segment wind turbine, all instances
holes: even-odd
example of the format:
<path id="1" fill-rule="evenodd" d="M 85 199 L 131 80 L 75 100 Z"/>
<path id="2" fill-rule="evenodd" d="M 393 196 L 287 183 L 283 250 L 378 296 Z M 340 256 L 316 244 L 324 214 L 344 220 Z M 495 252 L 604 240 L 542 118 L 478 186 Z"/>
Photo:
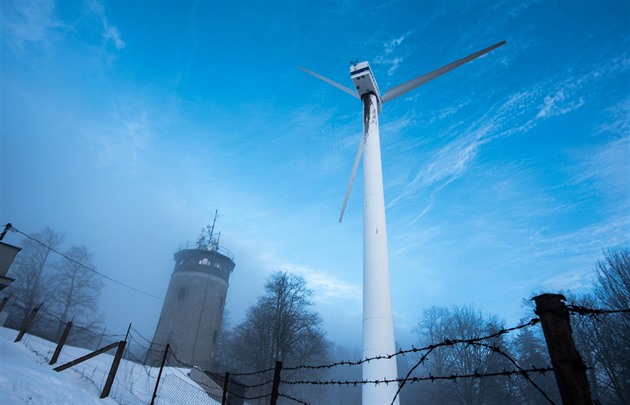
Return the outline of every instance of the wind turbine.
<path id="1" fill-rule="evenodd" d="M 334 81 L 302 67 L 303 71 L 312 75 L 362 101 L 364 132 L 355 159 L 339 218 L 341 222 L 359 163 L 363 154 L 364 194 L 364 213 L 363 293 L 363 359 L 386 356 L 395 353 L 395 348 L 390 283 L 386 226 L 378 118 L 382 108 L 382 103 L 388 102 L 452 70 L 505 44 L 505 40 L 392 88 L 381 96 L 368 62 L 356 63 L 350 67 L 350 75 L 356 89 L 352 90 Z M 364 381 L 397 380 L 396 356 L 364 362 L 362 372 Z M 374 384 L 362 385 L 362 404 L 399 404 L 397 396 L 398 384 Z"/>

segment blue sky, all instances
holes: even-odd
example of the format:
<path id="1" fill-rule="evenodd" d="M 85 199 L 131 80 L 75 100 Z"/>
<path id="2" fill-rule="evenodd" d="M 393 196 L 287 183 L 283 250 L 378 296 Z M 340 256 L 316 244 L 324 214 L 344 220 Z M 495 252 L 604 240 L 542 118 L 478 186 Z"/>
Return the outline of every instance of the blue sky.
<path id="1" fill-rule="evenodd" d="M 505 39 L 508 44 L 385 105 L 380 118 L 394 313 L 398 342 L 412 344 L 412 330 L 425 307 L 472 304 L 513 324 L 525 314 L 520 301 L 539 291 L 588 290 L 594 266 L 605 248 L 630 245 L 630 4 L 624 1 L 532 2 L 434 1 L 336 2 L 2 1 L 1 6 L 1 173 L 0 220 L 30 234 L 49 226 L 66 235 L 66 246 L 83 243 L 94 253 L 96 268 L 109 276 L 154 295 L 164 296 L 179 245 L 195 238 L 218 209 L 222 244 L 234 253 L 237 266 L 232 276 L 227 305 L 234 324 L 263 291 L 262 282 L 273 270 L 286 270 L 304 276 L 315 293 L 316 306 L 333 341 L 361 346 L 362 194 L 360 176 L 354 187 L 342 225 L 337 220 L 361 132 L 361 102 L 297 69 L 302 65 L 351 88 L 349 61 L 370 61 L 381 91 Z M 152 337 L 162 302 L 108 283 L 101 299 L 110 328 L 124 331 L 129 321 L 148 337 Z M 17 245 L 20 237 L 11 233 L 6 240 Z"/>

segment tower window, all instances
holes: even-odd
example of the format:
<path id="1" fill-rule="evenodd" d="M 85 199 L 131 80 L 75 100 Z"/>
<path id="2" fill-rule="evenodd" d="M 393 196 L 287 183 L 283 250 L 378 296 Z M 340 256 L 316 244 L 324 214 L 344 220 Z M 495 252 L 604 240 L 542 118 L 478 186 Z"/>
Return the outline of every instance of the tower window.
<path id="1" fill-rule="evenodd" d="M 177 301 L 180 302 L 185 296 L 185 287 L 184 289 L 183 287 L 179 289 L 177 297 Z"/>

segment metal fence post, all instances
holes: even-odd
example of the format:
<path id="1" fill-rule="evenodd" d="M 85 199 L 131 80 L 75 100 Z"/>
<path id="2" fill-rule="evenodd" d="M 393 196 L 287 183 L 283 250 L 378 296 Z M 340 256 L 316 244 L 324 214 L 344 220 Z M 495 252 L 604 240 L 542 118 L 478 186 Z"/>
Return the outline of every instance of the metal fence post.
<path id="1" fill-rule="evenodd" d="M 280 361 L 276 361 L 275 364 L 274 378 L 272 387 L 272 391 L 270 399 L 270 405 L 276 405 L 277 400 L 279 396 L 279 392 L 278 392 L 280 380 L 280 376 L 282 368 L 282 362 Z"/>
<path id="2" fill-rule="evenodd" d="M 151 402 L 152 403 L 149 404 L 154 405 L 157 394 L 158 388 L 162 373 L 167 357 L 170 345 L 168 344 L 167 344 L 165 349 L 157 379 L 156 383 Z"/>
<path id="3" fill-rule="evenodd" d="M 55 364 L 59 356 L 72 327 L 73 324 L 72 321 L 69 321 L 66 326 L 61 336 L 54 353 L 49 363 L 49 365 L 51 365 Z"/>
<path id="4" fill-rule="evenodd" d="M 576 405 L 593 404 L 586 375 L 586 367 L 574 344 L 570 324 L 569 314 L 564 303 L 566 298 L 559 294 L 543 294 L 533 298 L 536 304 L 535 312 L 540 318 L 551 361 L 563 404 Z"/>

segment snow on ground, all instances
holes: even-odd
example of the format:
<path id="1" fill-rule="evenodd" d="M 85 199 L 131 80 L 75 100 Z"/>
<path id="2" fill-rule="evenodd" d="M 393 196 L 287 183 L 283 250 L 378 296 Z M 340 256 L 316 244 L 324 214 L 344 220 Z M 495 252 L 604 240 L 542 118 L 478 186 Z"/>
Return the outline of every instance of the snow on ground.
<path id="1" fill-rule="evenodd" d="M 86 404 L 113 405 L 117 403 L 111 399 L 99 399 L 100 395 L 95 386 L 82 379 L 75 373 L 67 373 L 55 372 L 47 363 L 46 359 L 34 353 L 22 344 L 13 342 L 18 332 L 10 329 L 0 328 L 0 403 L 16 405 L 21 404 L 53 405 L 66 404 Z"/>
<path id="2" fill-rule="evenodd" d="M 113 354 L 102 354 L 62 372 L 56 372 L 48 363 L 57 344 L 26 334 L 21 342 L 13 343 L 18 331 L 0 327 L 0 405 L 17 405 L 22 404 L 53 405 L 64 404 L 90 405 L 145 404 L 150 403 L 159 370 L 123 359 L 120 364 L 109 398 L 100 400 L 100 394 L 113 359 Z M 197 384 L 188 378 L 189 369 L 164 367 L 156 401 L 158 405 L 192 404 L 207 405 L 219 405 L 217 401 L 212 400 Z M 85 355 L 89 350 L 69 346 L 65 346 L 56 366 Z"/>

